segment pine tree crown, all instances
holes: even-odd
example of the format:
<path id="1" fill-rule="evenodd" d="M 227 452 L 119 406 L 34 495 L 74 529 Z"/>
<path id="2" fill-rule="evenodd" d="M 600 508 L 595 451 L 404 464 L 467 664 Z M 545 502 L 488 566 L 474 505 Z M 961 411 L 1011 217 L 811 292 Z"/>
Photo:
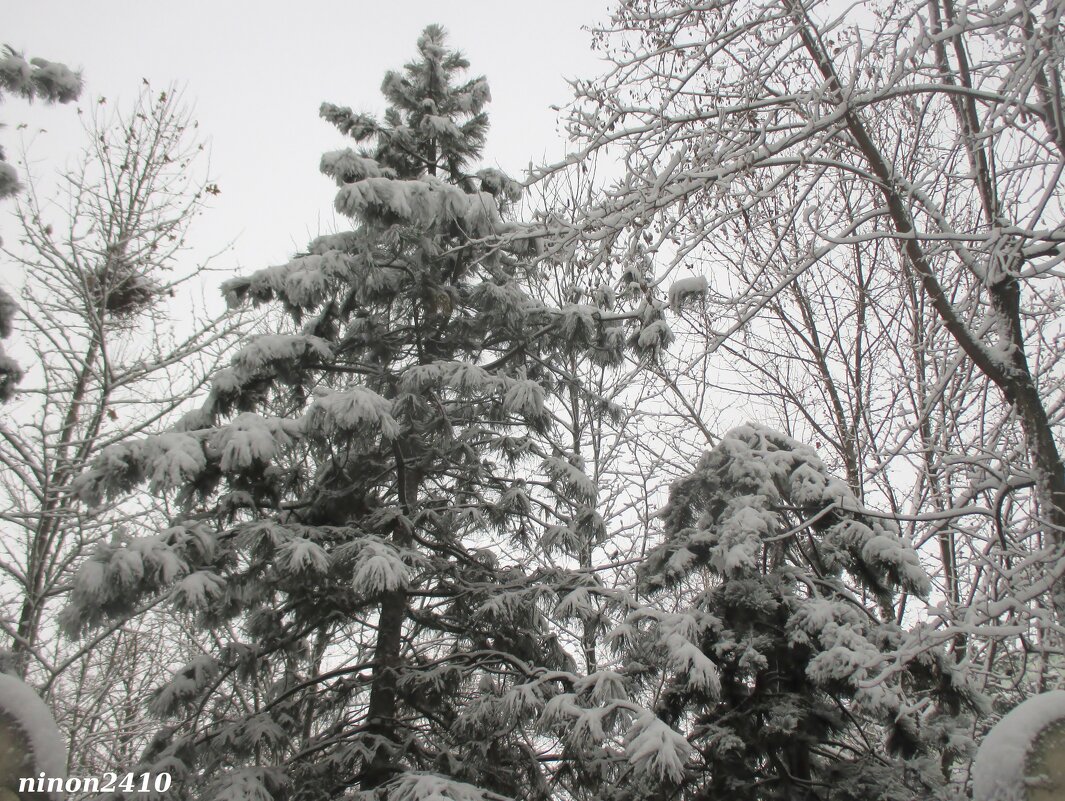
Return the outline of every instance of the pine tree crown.
<path id="1" fill-rule="evenodd" d="M 484 109 L 491 98 L 487 80 L 482 76 L 458 84 L 461 76 L 470 66 L 463 54 L 446 47 L 446 31 L 440 25 L 428 25 L 418 40 L 419 57 L 406 64 L 402 71 L 387 71 L 380 90 L 389 104 L 380 121 L 367 114 L 356 114 L 347 108 L 324 103 L 320 114 L 365 147 L 360 156 L 370 158 L 397 178 L 410 179 L 433 175 L 473 191 L 472 177 L 463 172 L 464 167 L 481 154 L 488 130 L 488 117 Z"/>

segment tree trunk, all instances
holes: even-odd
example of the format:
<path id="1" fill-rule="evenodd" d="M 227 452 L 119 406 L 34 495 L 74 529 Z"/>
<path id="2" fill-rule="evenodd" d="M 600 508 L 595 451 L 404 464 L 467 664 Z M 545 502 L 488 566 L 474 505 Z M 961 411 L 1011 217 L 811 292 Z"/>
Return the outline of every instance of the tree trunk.
<path id="1" fill-rule="evenodd" d="M 401 656 L 403 625 L 408 613 L 409 599 L 405 589 L 399 588 L 382 593 L 374 657 L 366 729 L 372 740 L 373 755 L 363 772 L 360 784 L 362 790 L 372 790 L 387 782 L 396 769 L 397 756 L 401 750 L 398 716 L 398 696 L 397 691 Z M 399 504 L 406 521 L 397 521 L 393 529 L 392 540 L 398 550 L 409 548 L 413 540 L 406 524 L 412 524 L 412 512 L 416 505 L 420 479 L 417 471 L 407 464 L 401 446 L 396 442 L 394 449 L 396 463 Z"/>

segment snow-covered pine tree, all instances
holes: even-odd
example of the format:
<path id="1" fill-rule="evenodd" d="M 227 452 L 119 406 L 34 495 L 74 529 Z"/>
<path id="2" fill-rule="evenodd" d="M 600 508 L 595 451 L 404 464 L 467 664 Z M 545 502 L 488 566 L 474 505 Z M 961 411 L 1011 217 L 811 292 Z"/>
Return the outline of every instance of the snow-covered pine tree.
<path id="1" fill-rule="evenodd" d="M 610 635 L 626 661 L 615 675 L 616 691 L 595 697 L 558 696 L 553 701 L 557 723 L 589 729 L 588 719 L 598 720 L 597 738 L 585 738 L 579 762 L 586 786 L 601 781 L 600 798 L 726 798 L 741 801 L 897 801 L 936 797 L 952 758 L 965 743 L 960 724 L 977 699 L 948 657 L 934 649 L 908 649 L 892 603 L 900 592 L 926 594 L 930 584 L 914 552 L 889 520 L 865 510 L 844 481 L 831 477 L 814 450 L 767 428 L 752 424 L 729 431 L 688 476 L 675 482 L 663 512 L 664 542 L 650 552 L 640 569 L 639 598 L 624 623 Z M 619 717 L 634 720 L 623 744 L 612 745 Z"/>
<path id="2" fill-rule="evenodd" d="M 423 798 L 547 797 L 543 763 L 520 722 L 536 717 L 552 687 L 573 682 L 572 660 L 546 625 L 542 604 L 565 589 L 552 573 L 531 571 L 520 556 L 547 530 L 546 491 L 588 502 L 596 489 L 566 453 L 545 446 L 552 360 L 559 354 L 621 349 L 623 341 L 586 306 L 551 309 L 524 292 L 523 229 L 500 214 L 520 186 L 496 170 L 468 171 L 486 136 L 489 90 L 483 77 L 459 83 L 466 59 L 445 47 L 443 30 L 431 25 L 418 40 L 418 58 L 383 81 L 389 107 L 382 120 L 326 104 L 321 113 L 359 146 L 324 155 L 321 169 L 338 182 L 336 208 L 354 220 L 354 229 L 319 238 L 291 262 L 226 282 L 232 303 L 279 304 L 295 327 L 254 338 L 214 380 L 208 402 L 173 431 L 105 452 L 80 482 L 85 497 L 120 494 L 145 481 L 156 493 L 174 493 L 183 510 L 166 535 L 103 547 L 80 571 L 64 621 L 76 632 L 161 597 L 211 635 L 217 646 L 159 687 L 156 711 L 174 719 L 144 755 L 144 770 L 174 772 L 182 797 L 244 799 Z"/>

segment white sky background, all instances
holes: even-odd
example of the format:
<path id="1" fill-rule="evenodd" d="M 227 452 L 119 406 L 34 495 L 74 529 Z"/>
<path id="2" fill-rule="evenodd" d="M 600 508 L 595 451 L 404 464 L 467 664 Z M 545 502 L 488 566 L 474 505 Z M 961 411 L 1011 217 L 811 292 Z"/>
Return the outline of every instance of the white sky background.
<path id="1" fill-rule="evenodd" d="M 564 106 L 572 94 L 565 78 L 592 77 L 602 69 L 582 27 L 608 20 L 610 0 L 538 0 L 531 2 L 472 0 L 364 2 L 357 0 L 265 0 L 261 2 L 193 0 L 165 4 L 156 0 L 40 0 L 6 4 L 0 40 L 31 56 L 55 60 L 82 71 L 85 89 L 79 104 L 86 110 L 102 96 L 110 103 L 132 102 L 146 77 L 157 90 L 173 83 L 182 88 L 209 143 L 211 174 L 222 190 L 191 231 L 196 254 L 217 251 L 231 241 L 235 247 L 214 264 L 231 275 L 283 262 L 318 234 L 346 226 L 331 210 L 336 185 L 317 171 L 321 154 L 351 143 L 317 114 L 323 100 L 378 114 L 385 107 L 379 89 L 385 70 L 398 69 L 414 57 L 417 37 L 427 23 L 440 23 L 449 31 L 449 43 L 469 57 L 470 77 L 485 74 L 492 90 L 488 144 L 482 162 L 520 178 L 530 161 L 557 160 L 567 150 L 553 105 Z M 11 161 L 16 160 L 20 137 L 32 138 L 33 173 L 42 179 L 76 156 L 86 139 L 72 106 L 49 107 L 6 96 L 0 107 L 0 139 Z M 0 215 L 0 236 L 14 236 L 10 202 Z"/>

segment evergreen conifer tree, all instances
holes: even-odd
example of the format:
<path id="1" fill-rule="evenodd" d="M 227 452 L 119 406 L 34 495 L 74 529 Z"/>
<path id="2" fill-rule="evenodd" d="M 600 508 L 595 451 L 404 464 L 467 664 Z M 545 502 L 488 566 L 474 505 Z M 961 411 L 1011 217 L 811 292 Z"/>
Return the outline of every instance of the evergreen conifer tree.
<path id="1" fill-rule="evenodd" d="M 689 475 L 675 482 L 663 512 L 664 542 L 646 555 L 629 615 L 610 637 L 624 658 L 609 692 L 558 694 L 552 701 L 552 719 L 561 727 L 584 733 L 573 741 L 573 776 L 592 797 L 619 799 L 658 798 L 817 801 L 896 801 L 934 797 L 944 786 L 951 761 L 964 746 L 966 714 L 979 700 L 951 661 L 935 648 L 908 648 L 892 604 L 899 592 L 927 594 L 930 584 L 914 552 L 891 522 L 866 510 L 843 481 L 830 476 L 814 450 L 765 427 L 752 424 L 728 432 Z"/>
<path id="2" fill-rule="evenodd" d="M 537 715 L 552 687 L 573 682 L 572 660 L 545 620 L 544 601 L 574 589 L 561 572 L 535 571 L 524 557 L 550 527 L 590 525 L 595 489 L 570 454 L 545 446 L 554 361 L 559 353 L 618 352 L 624 340 L 589 307 L 548 308 L 523 291 L 522 226 L 504 221 L 505 206 L 519 197 L 519 185 L 496 170 L 470 172 L 487 134 L 488 86 L 483 78 L 459 82 L 468 62 L 445 45 L 443 30 L 430 25 L 418 41 L 418 58 L 383 80 L 388 109 L 380 120 L 326 103 L 321 114 L 358 144 L 323 156 L 321 167 L 339 186 L 335 207 L 354 221 L 354 229 L 319 238 L 291 262 L 226 282 L 232 303 L 277 304 L 294 324 L 291 332 L 258 335 L 215 380 L 205 407 L 188 415 L 177 430 L 106 451 L 78 484 L 85 498 L 125 493 L 141 482 L 174 495 L 182 511 L 164 535 L 105 546 L 80 571 L 64 621 L 76 633 L 159 597 L 172 602 L 215 646 L 160 687 L 155 710 L 173 719 L 144 755 L 144 769 L 174 773 L 183 797 L 241 799 L 436 798 L 546 797 L 549 792 L 536 745 L 521 724 Z M 582 502 L 582 521 L 551 519 Z"/>

